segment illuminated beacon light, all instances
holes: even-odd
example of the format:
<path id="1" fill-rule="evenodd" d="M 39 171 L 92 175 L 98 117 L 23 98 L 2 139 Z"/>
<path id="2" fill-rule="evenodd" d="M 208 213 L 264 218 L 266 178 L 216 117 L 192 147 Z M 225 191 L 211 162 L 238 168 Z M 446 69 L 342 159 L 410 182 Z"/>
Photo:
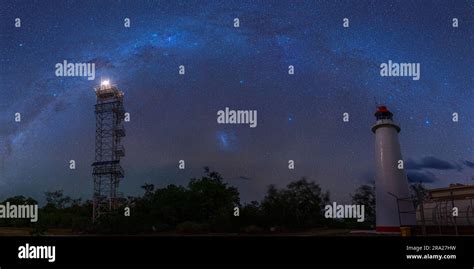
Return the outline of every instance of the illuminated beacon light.
<path id="1" fill-rule="evenodd" d="M 110 84 L 109 80 L 105 80 L 101 82 L 101 86 L 109 86 Z"/>

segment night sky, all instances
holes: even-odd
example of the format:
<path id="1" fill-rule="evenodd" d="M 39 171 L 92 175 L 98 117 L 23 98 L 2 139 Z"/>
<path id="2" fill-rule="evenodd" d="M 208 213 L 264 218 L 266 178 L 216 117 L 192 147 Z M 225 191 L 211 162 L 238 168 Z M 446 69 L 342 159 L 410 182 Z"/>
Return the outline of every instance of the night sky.
<path id="1" fill-rule="evenodd" d="M 243 201 L 262 198 L 268 185 L 275 184 L 280 187 L 303 176 L 320 184 L 336 201 L 347 201 L 358 186 L 374 180 L 374 136 L 371 131 L 376 103 L 386 104 L 401 125 L 400 142 L 408 174 L 413 181 L 423 181 L 430 187 L 442 187 L 454 182 L 474 184 L 474 1 L 274 1 L 93 1 L 30 1 L 0 1 L 0 200 L 18 194 L 31 196 L 41 201 L 44 191 L 62 189 L 68 196 L 92 199 L 92 164 L 94 160 L 95 118 L 94 112 L 95 96 L 93 89 L 103 79 L 109 79 L 125 93 L 125 110 L 131 114 L 131 121 L 126 123 L 127 136 L 123 140 L 127 155 L 121 161 L 126 173 L 119 190 L 126 195 L 142 194 L 140 186 L 147 182 L 160 187 L 170 184 L 186 184 L 191 177 L 201 177 L 204 165 L 219 171 L 228 183 L 238 187 Z M 218 125 L 215 112 L 225 108 L 258 110 L 258 128 L 250 128 L 246 125 Z M 96 79 L 91 81 L 84 77 L 55 77 L 55 64 L 65 61 L 96 64 Z M 421 64 L 421 75 L 418 81 L 405 77 L 380 77 L 380 64 L 389 61 Z M 178 170 L 179 159 L 186 160 L 186 170 Z M 295 170 L 288 170 L 288 159 L 295 159 Z M 185 65 L 186 75 L 178 75 L 178 65 Z M 70 159 L 76 160 L 77 170 L 69 170 Z M 16 111 L 23 115 L 20 123 L 13 121 Z M 350 113 L 350 122 L 342 122 L 343 112 Z M 459 18 L 459 28 L 452 28 L 452 18 Z M 295 65 L 295 75 L 288 75 L 288 65 Z M 453 112 L 459 113 L 459 123 L 452 122 Z M 350 28 L 343 28 L 343 18 L 349 18 Z M 128 17 L 132 26 L 125 29 L 123 20 Z M 234 18 L 240 18 L 240 28 L 233 27 Z M 16 17 L 21 18 L 21 28 L 14 27 Z"/>

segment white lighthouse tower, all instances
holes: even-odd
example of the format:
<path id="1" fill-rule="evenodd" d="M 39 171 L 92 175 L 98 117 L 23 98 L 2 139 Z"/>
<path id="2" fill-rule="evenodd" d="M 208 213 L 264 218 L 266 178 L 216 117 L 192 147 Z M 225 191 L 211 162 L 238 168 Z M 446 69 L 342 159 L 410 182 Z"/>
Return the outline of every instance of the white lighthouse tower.
<path id="1" fill-rule="evenodd" d="M 398 138 L 398 134 L 400 131 L 400 126 L 393 121 L 393 114 L 384 106 L 378 106 L 375 114 L 376 122 L 371 129 L 375 134 L 375 144 L 376 176 L 375 180 L 376 202 L 376 231 L 381 233 L 400 232 L 400 226 L 408 226 L 415 225 L 416 221 L 413 204 L 409 197 L 409 189 L 407 177 L 404 170 L 400 146 Z"/>

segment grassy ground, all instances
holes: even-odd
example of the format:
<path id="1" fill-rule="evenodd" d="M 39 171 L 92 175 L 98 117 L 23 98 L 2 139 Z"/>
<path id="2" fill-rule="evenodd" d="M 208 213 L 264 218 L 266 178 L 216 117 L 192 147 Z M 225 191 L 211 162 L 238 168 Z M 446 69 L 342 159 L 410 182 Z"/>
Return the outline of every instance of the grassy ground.
<path id="1" fill-rule="evenodd" d="M 270 236 L 274 235 L 283 236 L 347 236 L 352 235 L 348 229 L 314 229 L 312 230 L 297 232 L 272 233 L 260 234 L 239 234 L 245 236 Z M 0 228 L 0 236 L 30 236 L 33 229 L 29 228 L 2 227 Z M 62 235 L 66 236 L 73 235 L 78 235 L 67 229 L 48 229 L 43 235 Z M 200 235 L 219 236 L 235 236 L 240 235 L 235 233 L 215 233 L 213 234 L 202 234 Z M 160 234 L 150 234 L 150 236 L 171 236 L 175 235 L 182 236 L 183 234 L 171 232 L 168 232 Z"/>
<path id="2" fill-rule="evenodd" d="M 33 229 L 29 228 L 25 228 L 5 227 L 0 227 L 0 236 L 30 236 Z M 47 235 L 73 235 L 72 231 L 69 229 L 50 229 L 44 234 Z"/>

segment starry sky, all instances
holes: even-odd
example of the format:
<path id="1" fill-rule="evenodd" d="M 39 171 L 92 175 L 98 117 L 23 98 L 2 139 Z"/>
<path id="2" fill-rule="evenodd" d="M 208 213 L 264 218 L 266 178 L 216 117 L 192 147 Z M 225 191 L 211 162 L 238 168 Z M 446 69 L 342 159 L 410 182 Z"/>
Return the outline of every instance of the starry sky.
<path id="1" fill-rule="evenodd" d="M 160 187 L 170 184 L 186 184 L 190 178 L 202 175 L 204 165 L 221 172 L 228 183 L 239 188 L 243 202 L 262 198 L 269 183 L 280 187 L 303 176 L 320 184 L 324 190 L 330 190 L 333 200 L 346 201 L 358 186 L 374 180 L 374 136 L 371 131 L 376 103 L 387 105 L 401 126 L 400 143 L 408 174 L 412 181 L 422 181 L 429 187 L 442 187 L 454 182 L 474 184 L 474 1 L 127 1 L 0 1 L 0 199 L 21 193 L 42 200 L 44 191 L 62 189 L 69 196 L 90 199 L 92 195 L 92 163 L 94 158 L 95 118 L 94 112 L 95 96 L 93 89 L 105 77 L 125 92 L 125 107 L 132 117 L 125 125 L 127 136 L 122 140 L 127 152 L 121 163 L 127 173 L 119 189 L 126 195 L 139 195 L 144 181 Z M 250 128 L 246 125 L 218 125 L 215 112 L 225 108 L 258 110 L 258 128 Z M 421 77 L 418 82 L 406 77 L 380 77 L 380 64 L 389 61 L 421 64 Z M 55 77 L 55 64 L 65 61 L 96 64 L 96 79 L 91 81 L 84 77 Z M 182 158 L 186 163 L 186 170 L 178 170 L 178 162 Z M 177 74 L 180 64 L 187 68 L 184 77 Z M 23 115 L 20 123 L 13 121 L 16 111 Z M 124 28 L 124 18 L 131 18 L 131 28 Z M 452 18 L 459 18 L 459 28 L 452 28 Z M 70 159 L 76 160 L 76 170 L 69 170 Z M 295 170 L 288 170 L 289 159 L 295 160 Z M 295 75 L 288 75 L 288 65 L 295 66 Z M 459 113 L 459 123 L 452 122 L 453 112 Z M 21 28 L 14 28 L 15 18 L 21 18 Z M 345 111 L 350 115 L 349 123 L 341 120 Z M 234 28 L 234 18 L 240 18 L 240 28 Z M 349 28 L 343 28 L 343 18 L 349 18 Z"/>

